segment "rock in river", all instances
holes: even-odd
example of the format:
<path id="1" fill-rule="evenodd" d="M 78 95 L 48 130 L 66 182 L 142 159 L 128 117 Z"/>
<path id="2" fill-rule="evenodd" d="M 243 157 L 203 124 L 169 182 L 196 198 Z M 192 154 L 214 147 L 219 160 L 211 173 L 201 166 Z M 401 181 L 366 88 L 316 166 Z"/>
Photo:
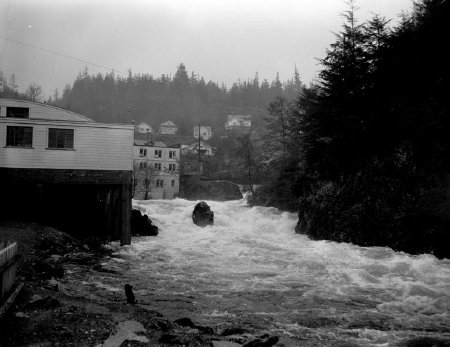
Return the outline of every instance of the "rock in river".
<path id="1" fill-rule="evenodd" d="M 192 216 L 193 222 L 197 225 L 203 227 L 207 225 L 212 225 L 214 222 L 214 212 L 210 210 L 210 207 L 206 202 L 202 201 L 195 206 Z"/>
<path id="2" fill-rule="evenodd" d="M 131 223 L 131 234 L 134 236 L 138 235 L 141 236 L 158 236 L 158 227 L 152 224 L 152 222 L 146 214 L 142 215 L 140 211 L 134 208 L 131 212 L 130 225 Z"/>

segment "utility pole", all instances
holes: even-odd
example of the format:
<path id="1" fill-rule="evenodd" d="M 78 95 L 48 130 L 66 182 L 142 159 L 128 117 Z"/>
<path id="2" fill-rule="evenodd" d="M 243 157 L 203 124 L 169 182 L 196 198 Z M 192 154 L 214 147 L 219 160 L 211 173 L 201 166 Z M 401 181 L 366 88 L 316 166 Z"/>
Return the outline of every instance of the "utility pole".
<path id="1" fill-rule="evenodd" d="M 199 165 L 200 167 L 201 158 L 200 147 L 201 143 L 200 132 L 200 124 L 199 122 L 198 129 L 198 157 Z"/>

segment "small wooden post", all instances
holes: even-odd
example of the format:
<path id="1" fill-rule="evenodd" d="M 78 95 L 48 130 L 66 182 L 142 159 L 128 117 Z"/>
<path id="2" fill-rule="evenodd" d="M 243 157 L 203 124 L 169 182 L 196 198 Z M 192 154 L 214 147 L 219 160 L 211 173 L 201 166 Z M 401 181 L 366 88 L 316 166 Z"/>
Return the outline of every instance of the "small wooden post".
<path id="1" fill-rule="evenodd" d="M 16 278 L 17 260 L 17 243 L 13 243 L 0 250 L 0 302 L 7 296 L 12 289 L 15 283 Z"/>
<path id="2" fill-rule="evenodd" d="M 122 246 L 131 244 L 131 229 L 130 222 L 131 200 L 131 186 L 128 184 L 123 184 L 121 190 L 121 222 L 122 228 L 120 238 Z"/>

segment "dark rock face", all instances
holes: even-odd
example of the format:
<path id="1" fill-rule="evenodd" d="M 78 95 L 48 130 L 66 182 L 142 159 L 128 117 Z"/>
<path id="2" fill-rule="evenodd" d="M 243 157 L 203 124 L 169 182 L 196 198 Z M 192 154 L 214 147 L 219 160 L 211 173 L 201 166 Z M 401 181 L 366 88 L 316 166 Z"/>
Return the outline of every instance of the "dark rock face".
<path id="1" fill-rule="evenodd" d="M 199 178 L 190 176 L 183 176 L 180 180 L 180 190 L 179 197 L 188 200 L 208 200 L 219 201 L 238 200 L 243 198 L 238 185 L 232 182 L 224 180 L 200 180 Z"/>
<path id="2" fill-rule="evenodd" d="M 207 225 L 212 225 L 214 222 L 214 212 L 210 210 L 210 207 L 206 202 L 202 201 L 195 206 L 192 216 L 193 222 L 197 225 L 203 227 Z"/>
<path id="3" fill-rule="evenodd" d="M 132 286 L 129 284 L 125 284 L 124 289 L 125 289 L 125 293 L 127 298 L 127 303 L 130 304 L 135 304 L 137 302 L 134 295 L 132 290 Z"/>
<path id="4" fill-rule="evenodd" d="M 152 224 L 152 222 L 146 214 L 142 215 L 140 211 L 136 209 L 132 209 L 130 218 L 131 230 L 131 236 L 158 236 L 158 227 Z"/>

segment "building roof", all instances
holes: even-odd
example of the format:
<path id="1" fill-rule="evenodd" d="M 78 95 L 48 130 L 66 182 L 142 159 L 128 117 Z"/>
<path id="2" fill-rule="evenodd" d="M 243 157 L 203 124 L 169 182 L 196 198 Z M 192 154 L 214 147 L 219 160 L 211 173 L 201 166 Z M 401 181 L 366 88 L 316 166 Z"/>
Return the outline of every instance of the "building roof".
<path id="1" fill-rule="evenodd" d="M 169 120 L 169 121 L 164 122 L 160 124 L 160 126 L 171 127 L 176 127 L 176 126 L 173 122 Z"/>
<path id="2" fill-rule="evenodd" d="M 134 141 L 134 145 L 138 146 L 142 146 L 155 147 L 166 148 L 167 146 L 162 142 L 158 141 L 152 142 L 148 142 L 145 140 L 135 139 Z"/>
<path id="3" fill-rule="evenodd" d="M 211 126 L 200 125 L 200 128 L 205 128 L 211 130 Z M 195 125 L 193 126 L 194 130 L 199 128 L 199 126 L 197 125 Z"/>
<path id="4" fill-rule="evenodd" d="M 210 149 L 214 148 L 210 145 L 202 141 L 200 143 L 200 148 L 212 148 Z M 198 141 L 188 146 L 187 147 L 187 148 L 192 149 L 198 148 L 199 144 Z"/>
<path id="5" fill-rule="evenodd" d="M 247 120 L 251 120 L 252 116 L 250 115 L 227 115 L 227 121 L 230 121 L 234 119 Z"/>
<path id="6" fill-rule="evenodd" d="M 90 118 L 86 116 L 45 103 L 41 103 L 25 100 L 12 99 L 4 98 L 0 98 L 0 102 L 2 106 L 11 107 L 26 107 L 30 108 L 30 112 L 33 116 L 29 118 L 38 118 L 56 120 L 64 120 L 84 122 L 90 122 L 94 123 L 95 121 Z"/>

